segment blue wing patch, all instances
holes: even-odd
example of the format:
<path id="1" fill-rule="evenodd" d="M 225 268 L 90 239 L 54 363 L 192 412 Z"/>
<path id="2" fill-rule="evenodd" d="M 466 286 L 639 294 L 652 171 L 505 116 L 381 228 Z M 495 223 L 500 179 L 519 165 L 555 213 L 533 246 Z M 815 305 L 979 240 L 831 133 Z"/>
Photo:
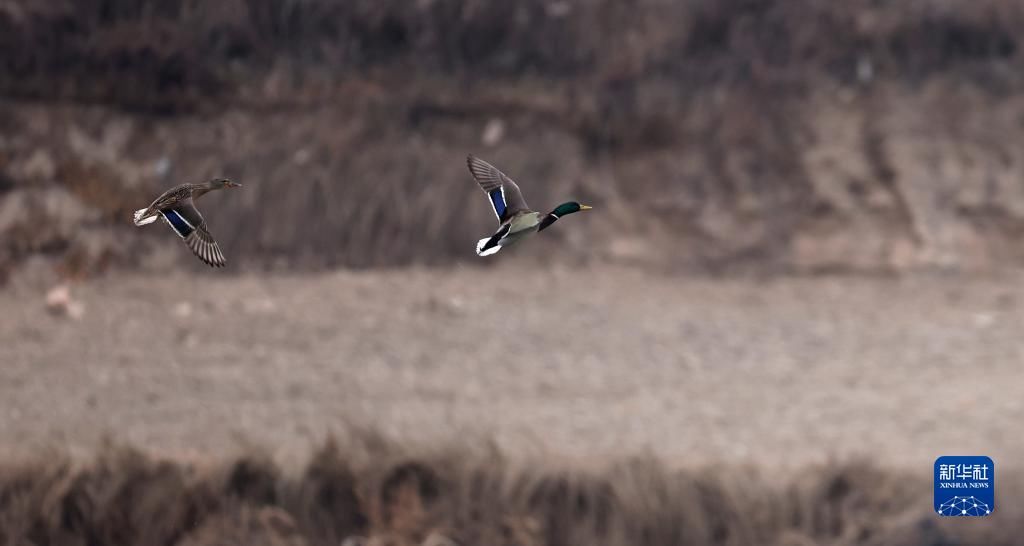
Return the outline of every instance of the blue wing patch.
<path id="1" fill-rule="evenodd" d="M 175 210 L 160 211 L 164 217 L 181 238 L 185 238 L 194 231 L 194 227 Z"/>
<path id="2" fill-rule="evenodd" d="M 494 210 L 499 220 L 504 217 L 506 210 L 506 205 L 502 188 L 493 189 L 489 194 Z"/>

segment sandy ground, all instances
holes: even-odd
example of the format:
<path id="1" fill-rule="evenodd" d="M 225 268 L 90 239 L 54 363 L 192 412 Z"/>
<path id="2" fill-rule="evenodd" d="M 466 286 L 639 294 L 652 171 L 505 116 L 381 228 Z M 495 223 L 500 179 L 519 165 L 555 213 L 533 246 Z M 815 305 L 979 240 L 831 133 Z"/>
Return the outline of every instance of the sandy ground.
<path id="1" fill-rule="evenodd" d="M 694 279 L 615 269 L 533 271 L 501 265 L 490 269 L 423 270 L 291 276 L 114 276 L 74 287 L 87 312 L 80 321 L 47 313 L 41 292 L 25 289 L 0 291 L 0 448 L 6 456 L 31 456 L 51 447 L 87 455 L 106 437 L 176 457 L 219 456 L 253 443 L 284 459 L 301 456 L 330 433 L 365 425 L 405 441 L 495 441 L 511 453 L 602 460 L 650 451 L 675 464 L 749 463 L 789 469 L 834 458 L 863 457 L 876 463 L 930 472 L 933 459 L 940 454 L 986 454 L 1006 469 L 1024 456 L 1020 419 L 1024 414 L 1024 385 L 1019 367 L 1024 359 L 1024 284 L 1018 276 L 967 281 L 961 278 L 799 278 L 767 281 Z"/>

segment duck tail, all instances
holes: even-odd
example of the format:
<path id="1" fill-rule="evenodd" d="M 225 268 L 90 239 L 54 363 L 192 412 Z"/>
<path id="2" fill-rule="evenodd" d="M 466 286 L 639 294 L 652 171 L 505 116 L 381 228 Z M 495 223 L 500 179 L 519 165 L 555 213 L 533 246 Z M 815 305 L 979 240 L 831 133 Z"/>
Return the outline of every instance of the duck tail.
<path id="1" fill-rule="evenodd" d="M 485 238 L 479 240 L 476 247 L 476 251 L 477 255 L 482 257 L 491 255 L 496 253 L 502 248 L 496 244 L 492 244 L 492 247 L 487 245 L 492 242 L 492 238 Z"/>
<path id="2" fill-rule="evenodd" d="M 144 226 L 157 220 L 157 214 L 152 212 L 149 208 L 144 209 L 140 209 L 134 212 L 134 222 L 136 226 Z"/>

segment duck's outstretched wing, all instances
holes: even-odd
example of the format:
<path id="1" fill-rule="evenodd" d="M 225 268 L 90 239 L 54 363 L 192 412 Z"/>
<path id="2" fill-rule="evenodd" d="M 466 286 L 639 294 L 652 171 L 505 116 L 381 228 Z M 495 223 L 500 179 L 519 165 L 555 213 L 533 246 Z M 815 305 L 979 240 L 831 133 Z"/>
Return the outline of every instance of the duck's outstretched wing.
<path id="1" fill-rule="evenodd" d="M 471 173 L 481 187 L 487 194 L 500 224 L 513 217 L 516 213 L 529 210 L 528 206 L 523 198 L 519 188 L 515 182 L 491 164 L 470 154 L 467 158 L 467 164 Z"/>
<path id="2" fill-rule="evenodd" d="M 159 211 L 163 217 L 177 234 L 181 237 L 196 256 L 205 263 L 213 267 L 222 267 L 226 265 L 226 260 L 216 241 L 207 229 L 205 221 L 194 205 L 191 198 L 186 198 L 173 207 Z"/>
<path id="3" fill-rule="evenodd" d="M 213 267 L 224 267 L 226 264 L 226 260 L 219 246 L 207 229 L 205 223 L 197 228 L 185 241 L 192 251 L 198 257 L 205 263 Z"/>

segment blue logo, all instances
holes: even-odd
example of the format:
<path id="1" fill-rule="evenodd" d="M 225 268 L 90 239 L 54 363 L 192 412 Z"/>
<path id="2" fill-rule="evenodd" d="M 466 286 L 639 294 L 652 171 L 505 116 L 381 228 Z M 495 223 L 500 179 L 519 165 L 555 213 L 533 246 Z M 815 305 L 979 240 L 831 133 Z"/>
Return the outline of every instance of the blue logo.
<path id="1" fill-rule="evenodd" d="M 934 509 L 940 516 L 988 516 L 994 509 L 994 462 L 987 456 L 941 456 L 934 462 Z"/>

